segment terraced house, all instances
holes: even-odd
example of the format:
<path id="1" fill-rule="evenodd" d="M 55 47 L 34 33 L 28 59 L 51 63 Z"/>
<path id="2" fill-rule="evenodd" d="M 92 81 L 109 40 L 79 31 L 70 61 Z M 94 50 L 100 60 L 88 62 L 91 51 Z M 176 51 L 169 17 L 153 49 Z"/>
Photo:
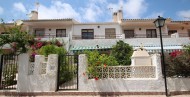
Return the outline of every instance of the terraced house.
<path id="1" fill-rule="evenodd" d="M 34 55 L 35 60 L 31 61 L 30 55 L 27 53 L 17 56 L 6 57 L 6 55 L 0 56 L 0 66 L 1 85 L 0 89 L 17 89 L 18 92 L 54 92 L 58 90 L 77 90 L 80 92 L 94 93 L 92 92 L 121 92 L 125 93 L 130 92 L 153 92 L 163 94 L 164 88 L 164 82 L 161 65 L 160 55 L 156 53 L 161 53 L 161 50 L 159 29 L 155 27 L 154 22 L 157 19 L 124 19 L 122 10 L 113 13 L 113 20 L 109 22 L 101 22 L 85 23 L 79 22 L 74 19 L 38 19 L 38 11 L 32 11 L 28 20 L 21 20 L 15 23 L 5 23 L 5 26 L 10 27 L 14 26 L 16 24 L 22 24 L 22 30 L 26 31 L 28 34 L 33 35 L 36 39 L 40 38 L 40 40 L 52 40 L 57 39 L 59 42 L 64 43 L 64 47 L 70 55 L 65 55 L 60 63 L 60 56 L 53 54 L 48 56 L 40 55 Z M 86 75 L 87 69 L 89 65 L 87 61 L 88 58 L 83 54 L 75 56 L 71 55 L 75 53 L 87 50 L 97 50 L 103 53 L 110 53 L 111 48 L 120 40 L 131 45 L 135 51 L 131 57 L 131 64 L 119 64 L 118 66 L 112 65 L 106 67 L 104 63 L 104 67 L 98 66 L 92 67 L 97 69 L 99 75 L 97 76 Z M 167 18 L 165 24 L 162 28 L 163 47 L 164 51 L 170 53 L 177 50 L 178 51 L 183 50 L 183 46 L 190 44 L 190 21 L 177 21 Z M 171 79 L 169 84 L 171 91 L 189 91 L 189 79 Z M 3 49 L 8 51 L 11 49 L 10 45 L 4 45 Z M 0 30 L 0 34 L 6 34 L 6 32 L 1 26 Z M 183 83 L 178 83 L 179 80 L 183 80 Z M 6 78 L 11 78 L 11 83 Z"/>
<path id="2" fill-rule="evenodd" d="M 42 38 L 42 40 L 48 40 L 51 38 L 56 38 L 62 41 L 66 44 L 66 49 L 71 53 L 88 49 L 93 50 L 93 49 L 97 49 L 103 51 L 108 51 L 109 53 L 109 49 L 119 40 L 122 40 L 127 43 L 128 43 L 134 47 L 134 49 L 142 45 L 146 49 L 151 53 L 156 52 L 160 52 L 159 30 L 155 27 L 154 23 L 155 19 L 123 19 L 123 14 L 122 10 L 118 10 L 118 12 L 113 13 L 113 21 L 109 22 L 102 22 L 86 23 L 82 23 L 77 21 L 73 19 L 38 19 L 38 12 L 34 11 L 31 12 L 31 16 L 29 20 L 23 20 L 23 29 L 27 30 L 29 35 L 30 34 L 35 35 L 36 38 Z M 162 28 L 162 32 L 164 49 L 166 52 L 170 52 L 177 49 L 177 50 L 181 50 L 183 45 L 187 45 L 190 41 L 189 36 L 190 38 L 190 21 L 176 21 L 169 18 L 167 18 L 164 27 Z M 1 28 L 1 34 L 3 34 L 3 30 Z M 8 24 L 6 25 L 10 25 L 12 24 Z"/>

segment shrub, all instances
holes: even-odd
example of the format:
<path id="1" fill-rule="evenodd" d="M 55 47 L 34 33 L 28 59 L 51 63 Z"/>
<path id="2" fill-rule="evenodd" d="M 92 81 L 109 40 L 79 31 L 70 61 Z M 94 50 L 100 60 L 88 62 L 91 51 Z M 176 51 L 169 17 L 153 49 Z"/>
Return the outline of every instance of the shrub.
<path id="1" fill-rule="evenodd" d="M 129 44 L 125 43 L 124 42 L 120 40 L 120 42 L 119 40 L 115 46 L 113 46 L 111 53 L 111 55 L 115 57 L 117 61 L 120 65 L 130 65 L 131 63 L 131 59 L 130 58 L 132 54 L 133 50 L 133 49 Z"/>
<path id="2" fill-rule="evenodd" d="M 119 65 L 115 58 L 116 57 L 105 55 L 107 54 L 98 54 L 100 53 L 96 50 L 94 51 L 85 51 L 86 55 L 87 55 L 88 61 L 87 73 L 93 78 L 97 79 L 99 75 L 99 74 L 96 69 L 97 69 L 98 66 L 104 67 L 109 66 L 115 66 Z"/>
<path id="3" fill-rule="evenodd" d="M 190 77 L 190 55 L 187 50 L 183 51 L 175 51 L 171 53 L 167 60 L 168 60 L 167 66 L 166 70 L 167 68 L 167 76 L 172 77 Z"/>

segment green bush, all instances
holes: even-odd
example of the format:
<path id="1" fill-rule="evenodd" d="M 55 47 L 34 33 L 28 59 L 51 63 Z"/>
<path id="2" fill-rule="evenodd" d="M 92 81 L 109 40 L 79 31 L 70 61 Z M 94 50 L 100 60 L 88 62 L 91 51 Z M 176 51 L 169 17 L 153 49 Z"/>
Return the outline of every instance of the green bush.
<path id="1" fill-rule="evenodd" d="M 167 62 L 166 69 L 167 70 L 166 72 L 168 77 L 190 77 L 190 55 L 187 50 L 183 51 L 176 51 L 172 52 L 169 56 L 166 57 L 167 61 L 166 59 Z"/>
<path id="2" fill-rule="evenodd" d="M 132 57 L 133 49 L 129 44 L 125 43 L 124 42 L 120 40 L 120 42 L 119 40 L 115 46 L 113 46 L 111 53 L 111 55 L 115 57 L 117 61 L 120 65 L 130 65 L 131 63 L 131 57 L 130 59 L 131 55 Z"/>
<path id="3" fill-rule="evenodd" d="M 87 54 L 88 62 L 87 73 L 94 77 L 95 78 L 96 76 L 97 78 L 99 74 L 96 69 L 97 69 L 98 66 L 104 67 L 109 66 L 115 66 L 119 65 L 115 58 L 115 57 L 104 54 L 98 54 L 100 53 L 96 50 L 92 51 L 85 51 L 86 56 Z"/>

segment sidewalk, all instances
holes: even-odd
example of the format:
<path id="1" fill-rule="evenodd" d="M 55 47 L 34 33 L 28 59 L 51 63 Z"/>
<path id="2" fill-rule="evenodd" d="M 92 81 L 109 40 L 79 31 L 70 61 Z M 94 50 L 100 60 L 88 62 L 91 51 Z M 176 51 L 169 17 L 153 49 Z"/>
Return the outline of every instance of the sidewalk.
<path id="1" fill-rule="evenodd" d="M 90 95 L 84 96 L 76 96 L 78 95 L 74 96 L 70 96 L 66 95 L 67 96 L 45 96 L 48 97 L 167 97 L 164 95 L 132 95 L 118 96 L 88 96 Z M 168 96 L 171 97 L 190 97 L 190 95 L 176 95 L 174 96 Z M 43 96 L 35 96 L 38 97 L 45 97 Z"/>

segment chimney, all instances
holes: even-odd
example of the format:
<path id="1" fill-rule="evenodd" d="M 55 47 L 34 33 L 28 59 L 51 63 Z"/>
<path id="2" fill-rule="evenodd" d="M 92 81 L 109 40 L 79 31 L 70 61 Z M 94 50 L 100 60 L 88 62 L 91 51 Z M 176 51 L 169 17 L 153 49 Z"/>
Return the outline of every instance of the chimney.
<path id="1" fill-rule="evenodd" d="M 36 11 L 31 11 L 31 13 L 29 15 L 30 20 L 38 20 L 38 12 Z"/>
<path id="2" fill-rule="evenodd" d="M 118 10 L 118 22 L 121 22 L 123 18 L 123 14 L 122 10 Z"/>
<path id="3" fill-rule="evenodd" d="M 114 12 L 113 15 L 113 22 L 118 22 L 117 12 Z"/>

